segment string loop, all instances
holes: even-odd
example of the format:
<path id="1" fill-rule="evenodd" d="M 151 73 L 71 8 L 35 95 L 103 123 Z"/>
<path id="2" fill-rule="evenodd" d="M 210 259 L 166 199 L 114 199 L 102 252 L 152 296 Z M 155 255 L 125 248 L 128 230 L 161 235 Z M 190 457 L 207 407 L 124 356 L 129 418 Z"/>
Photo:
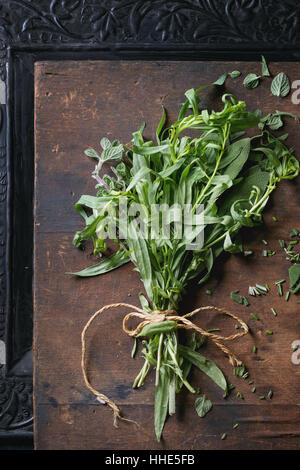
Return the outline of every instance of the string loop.
<path id="1" fill-rule="evenodd" d="M 213 306 L 206 306 L 198 308 L 180 317 L 175 310 L 155 311 L 149 313 L 136 306 L 125 303 L 115 303 L 106 305 L 94 313 L 85 325 L 81 335 L 82 350 L 81 359 L 81 366 L 84 380 L 87 387 L 100 401 L 104 401 L 113 410 L 114 416 L 114 426 L 117 427 L 117 418 L 138 424 L 134 421 L 125 418 L 121 416 L 121 412 L 117 405 L 106 396 L 95 389 L 88 380 L 86 369 L 86 334 L 88 329 L 96 318 L 105 311 L 112 308 L 125 307 L 133 310 L 125 316 L 123 320 L 123 331 L 129 336 L 134 337 L 138 335 L 146 325 L 153 323 L 158 323 L 169 320 L 175 321 L 178 328 L 195 331 L 206 337 L 211 339 L 219 349 L 220 349 L 228 356 L 230 364 L 239 366 L 243 363 L 221 342 L 227 341 L 231 341 L 241 337 L 247 334 L 249 330 L 247 324 L 236 315 L 223 309 Z M 189 319 L 206 310 L 212 310 L 231 317 L 240 324 L 242 331 L 226 337 L 205 330 L 198 326 Z M 142 319 L 135 329 L 129 329 L 127 326 L 128 321 L 134 317 Z"/>

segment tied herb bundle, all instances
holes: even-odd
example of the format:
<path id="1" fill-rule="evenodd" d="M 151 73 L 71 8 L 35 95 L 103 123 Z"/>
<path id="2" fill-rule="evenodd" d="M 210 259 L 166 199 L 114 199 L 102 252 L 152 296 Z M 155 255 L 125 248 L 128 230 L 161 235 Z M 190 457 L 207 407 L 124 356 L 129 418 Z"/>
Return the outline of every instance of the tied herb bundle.
<path id="1" fill-rule="evenodd" d="M 86 239 L 93 239 L 94 254 L 100 257 L 107 247 L 104 235 L 110 230 L 109 223 L 113 222 L 117 228 L 110 237 L 119 247 L 117 252 L 99 263 L 74 274 L 84 277 L 104 274 L 131 261 L 140 275 L 148 298 L 140 294 L 141 305 L 144 312 L 177 310 L 190 281 L 196 278 L 200 285 L 208 279 L 215 261 L 222 252 L 241 253 L 243 249 L 239 233 L 242 227 L 252 227 L 262 222 L 262 213 L 272 192 L 281 180 L 295 178 L 299 172 L 299 162 L 284 142 L 286 136 L 276 137 L 265 129 L 253 137 L 245 137 L 245 131 L 258 125 L 261 121 L 261 112 L 249 113 L 245 103 L 228 94 L 222 95 L 223 109 L 219 112 L 205 110 L 199 111 L 199 93 L 205 86 L 197 90 L 191 89 L 185 93 L 186 100 L 181 109 L 177 121 L 166 128 L 166 114 L 164 110 L 156 132 L 156 143 L 143 140 L 144 125 L 133 135 L 132 144 L 125 149 L 119 141 L 110 142 L 106 137 L 101 140 L 102 154 L 88 148 L 85 154 L 98 160 L 93 176 L 97 181 L 97 196 L 82 195 L 75 207 L 85 219 L 86 227 L 74 236 L 74 246 L 81 247 Z M 204 372 L 227 394 L 228 390 L 226 380 L 222 372 L 215 363 L 201 355 L 197 350 L 203 344 L 203 337 L 197 338 L 194 331 L 184 345 L 179 343 L 178 321 L 166 320 L 146 324 L 136 336 L 142 339 L 144 364 L 133 383 L 133 387 L 141 387 L 151 367 L 156 369 L 154 418 L 156 438 L 160 440 L 166 417 L 175 413 L 175 397 L 184 385 L 191 393 L 196 391 L 188 380 L 192 364 Z M 188 230 L 179 236 L 175 218 L 169 224 L 170 229 L 168 234 L 153 232 L 153 219 L 159 216 L 159 208 L 163 205 L 184 209 L 188 206 L 192 214 L 196 214 L 197 208 L 202 207 L 203 223 L 194 230 Z M 124 238 L 120 210 L 120 202 L 126 201 L 128 230 Z M 104 163 L 114 162 L 118 164 L 111 167 L 114 176 L 99 174 Z M 137 222 L 136 214 L 130 215 L 130 207 L 138 203 L 142 209 Z M 197 248 L 189 249 L 201 232 L 204 242 Z M 190 129 L 196 137 L 188 137 Z"/>

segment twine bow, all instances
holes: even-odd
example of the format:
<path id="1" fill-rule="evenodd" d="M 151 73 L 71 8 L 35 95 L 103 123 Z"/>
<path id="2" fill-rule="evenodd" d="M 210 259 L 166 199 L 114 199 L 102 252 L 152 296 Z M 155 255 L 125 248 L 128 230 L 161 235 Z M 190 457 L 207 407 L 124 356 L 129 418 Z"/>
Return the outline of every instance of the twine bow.
<path id="1" fill-rule="evenodd" d="M 123 320 L 123 331 L 130 336 L 134 337 L 138 335 L 147 324 L 154 323 L 159 323 L 168 320 L 177 322 L 177 327 L 189 330 L 193 330 L 198 332 L 202 335 L 212 340 L 218 348 L 222 350 L 228 356 L 230 364 L 239 366 L 243 363 L 221 342 L 230 341 L 239 338 L 247 334 L 249 330 L 247 324 L 237 316 L 232 313 L 220 308 L 213 306 L 206 306 L 198 308 L 180 317 L 175 310 L 170 310 L 160 311 L 156 310 L 151 313 L 146 312 L 140 308 L 130 304 L 124 303 L 115 303 L 106 305 L 94 313 L 86 324 L 82 332 L 81 337 L 82 346 L 81 365 L 82 371 L 85 383 L 87 387 L 101 402 L 105 402 L 113 410 L 114 416 L 114 426 L 117 427 L 117 418 L 127 421 L 137 423 L 129 419 L 122 417 L 120 410 L 117 405 L 106 396 L 95 389 L 88 380 L 85 363 L 86 363 L 86 332 L 94 320 L 105 311 L 112 308 L 124 307 L 133 309 L 133 311 L 127 314 Z M 212 310 L 231 317 L 239 323 L 243 331 L 234 334 L 226 337 L 207 331 L 196 325 L 188 319 L 203 311 L 208 310 Z M 127 326 L 128 321 L 134 317 L 141 318 L 142 320 L 135 329 L 129 329 Z"/>

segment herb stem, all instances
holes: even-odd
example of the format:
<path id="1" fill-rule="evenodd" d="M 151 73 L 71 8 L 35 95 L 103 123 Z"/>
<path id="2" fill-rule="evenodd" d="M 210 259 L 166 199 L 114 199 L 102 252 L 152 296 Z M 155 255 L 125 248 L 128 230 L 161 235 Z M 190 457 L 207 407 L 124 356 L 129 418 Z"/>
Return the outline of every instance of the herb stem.
<path id="1" fill-rule="evenodd" d="M 158 349 L 157 354 L 157 362 L 156 373 L 155 386 L 157 387 L 159 383 L 159 373 L 161 362 L 161 354 L 163 339 L 163 333 L 160 334 Z"/>

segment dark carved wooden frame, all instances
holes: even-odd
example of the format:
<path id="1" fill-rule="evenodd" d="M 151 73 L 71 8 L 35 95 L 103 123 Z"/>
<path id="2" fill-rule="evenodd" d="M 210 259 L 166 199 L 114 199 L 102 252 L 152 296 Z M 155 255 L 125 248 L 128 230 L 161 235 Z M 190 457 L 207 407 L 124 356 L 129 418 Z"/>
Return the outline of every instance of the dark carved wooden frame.
<path id="1" fill-rule="evenodd" d="M 6 81 L 7 105 L 0 105 L 0 340 L 6 343 L 6 365 L 0 365 L 0 448 L 9 449 L 32 448 L 32 429 L 32 289 L 33 219 L 32 203 L 33 195 L 34 155 L 33 99 L 34 95 L 34 62 L 40 60 L 132 59 L 137 60 L 163 59 L 170 60 L 259 60 L 261 52 L 270 60 L 300 60 L 300 4 L 295 0 L 280 2 L 273 0 L 0 0 L 0 77 Z"/>

